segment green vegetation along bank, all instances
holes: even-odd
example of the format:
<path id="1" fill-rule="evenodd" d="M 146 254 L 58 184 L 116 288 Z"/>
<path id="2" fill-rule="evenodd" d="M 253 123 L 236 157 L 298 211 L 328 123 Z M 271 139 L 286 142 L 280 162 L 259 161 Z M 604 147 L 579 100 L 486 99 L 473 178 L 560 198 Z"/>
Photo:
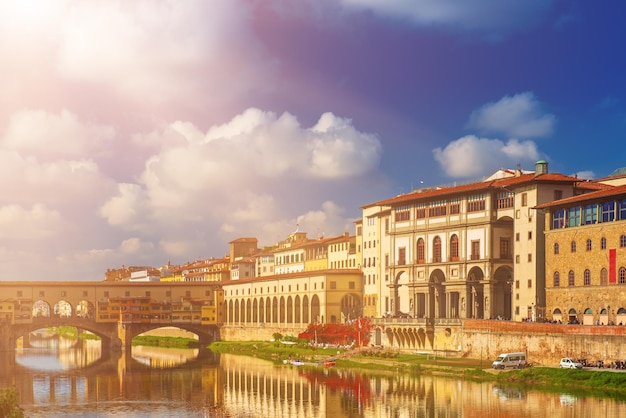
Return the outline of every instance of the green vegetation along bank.
<path id="1" fill-rule="evenodd" d="M 403 373 L 421 375 L 435 375 L 454 378 L 461 378 L 473 381 L 489 381 L 521 387 L 528 389 L 559 393 L 566 389 L 575 394 L 626 401 L 626 372 L 591 369 L 576 370 L 545 367 L 531 367 L 519 370 L 497 371 L 491 369 L 491 362 L 465 358 L 436 357 L 423 354 L 405 354 L 390 350 L 319 348 L 313 348 L 302 342 L 293 345 L 276 342 L 257 341 L 253 342 L 213 342 L 208 348 L 214 352 L 250 356 L 272 361 L 278 364 L 291 360 L 300 360 L 306 363 L 315 363 L 330 358 L 334 359 L 338 368 L 356 368 L 364 375 L 388 374 Z"/>

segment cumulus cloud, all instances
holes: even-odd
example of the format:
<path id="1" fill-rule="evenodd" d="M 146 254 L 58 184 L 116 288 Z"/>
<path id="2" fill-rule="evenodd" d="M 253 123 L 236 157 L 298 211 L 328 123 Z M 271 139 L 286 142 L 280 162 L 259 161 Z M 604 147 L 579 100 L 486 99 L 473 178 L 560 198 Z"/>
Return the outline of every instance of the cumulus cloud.
<path id="1" fill-rule="evenodd" d="M 535 143 L 531 141 L 521 141 L 514 139 L 504 141 L 497 139 L 480 138 L 473 135 L 469 135 L 451 142 L 444 148 L 436 148 L 433 152 L 436 160 L 446 174 L 451 177 L 462 178 L 478 177 L 490 174 L 501 168 L 507 168 L 534 163 L 540 156 Z"/>
<path id="2" fill-rule="evenodd" d="M 311 199 L 317 199 L 315 195 L 307 196 L 307 185 L 324 184 L 331 188 L 332 182 L 358 178 L 376 171 L 381 158 L 381 143 L 375 135 L 358 131 L 349 120 L 325 112 L 313 127 L 303 127 L 294 116 L 288 113 L 280 115 L 251 108 L 236 116 L 226 123 L 210 127 L 204 135 L 198 127 L 186 122 L 175 122 L 160 134 L 167 136 L 174 130 L 183 139 L 166 146 L 148 160 L 137 184 L 120 186 L 118 193 L 110 198 L 101 208 L 100 213 L 109 224 L 128 229 L 137 228 L 141 221 L 148 219 L 169 224 L 200 221 L 204 219 L 222 220 L 228 217 L 228 222 L 221 227 L 223 231 L 241 230 L 236 225 L 251 225 L 282 217 L 287 207 L 297 207 Z M 150 133 L 156 138 L 159 134 Z"/>
<path id="3" fill-rule="evenodd" d="M 391 0 L 384 1 L 372 0 L 338 0 L 346 9 L 369 10 L 378 14 L 404 20 L 420 26 L 446 27 L 446 28 L 494 33 L 507 33 L 514 30 L 522 30 L 535 23 L 552 7 L 553 0 L 528 0 L 521 2 L 504 2 L 500 0 Z"/>
<path id="4" fill-rule="evenodd" d="M 508 137 L 523 138 L 536 138 L 549 137 L 553 132 L 556 119 L 554 115 L 543 112 L 540 103 L 530 91 L 512 96 L 506 96 L 496 102 L 488 103 L 472 113 L 470 117 L 469 126 L 488 134 L 503 134 Z"/>

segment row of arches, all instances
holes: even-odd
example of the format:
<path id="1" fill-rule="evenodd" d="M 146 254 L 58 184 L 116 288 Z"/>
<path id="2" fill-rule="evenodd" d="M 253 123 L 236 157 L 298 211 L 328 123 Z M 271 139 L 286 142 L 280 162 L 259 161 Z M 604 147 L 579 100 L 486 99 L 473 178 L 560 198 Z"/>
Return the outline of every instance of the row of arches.
<path id="1" fill-rule="evenodd" d="M 327 322 L 334 323 L 359 318 L 362 314 L 362 304 L 360 296 L 356 294 L 346 294 L 341 298 L 338 309 L 334 309 L 330 312 L 323 308 L 319 295 L 295 295 L 246 298 L 245 297 L 229 300 L 227 303 L 226 322 L 233 324 L 251 324 L 255 325 L 266 324 L 270 325 L 283 324 L 306 325 L 313 323 L 322 323 Z"/>
<path id="2" fill-rule="evenodd" d="M 468 272 L 464 280 L 458 279 L 450 280 L 441 269 L 434 269 L 430 274 L 428 281 L 420 282 L 411 281 L 408 272 L 402 270 L 397 273 L 392 287 L 393 291 L 392 300 L 394 314 L 407 314 L 412 317 L 423 318 L 494 318 L 498 317 L 510 319 L 512 314 L 512 269 L 507 266 L 502 266 L 496 269 L 490 280 L 485 280 L 484 270 L 477 266 L 473 266 Z"/>
<path id="3" fill-rule="evenodd" d="M 94 318 L 95 310 L 94 304 L 86 300 L 82 300 L 75 306 L 64 300 L 58 301 L 52 308 L 49 303 L 43 300 L 38 300 L 33 303 L 31 308 L 27 305 L 23 305 L 26 309 L 23 310 L 20 306 L 20 311 L 30 310 L 33 318 L 42 317 L 56 317 L 63 318 L 67 317 L 88 318 Z"/>
<path id="4" fill-rule="evenodd" d="M 591 308 L 589 307 L 581 311 L 577 311 L 575 308 L 565 309 L 555 308 L 552 313 L 552 318 L 554 322 L 571 324 L 594 325 L 626 325 L 626 308 L 621 307 L 613 311 L 609 307 L 597 309 L 597 313 Z"/>
<path id="5" fill-rule="evenodd" d="M 323 318 L 321 315 L 321 304 L 318 295 L 313 295 L 310 299 L 307 294 L 300 298 L 300 294 L 293 297 L 290 295 L 277 297 L 241 298 L 228 301 L 226 322 L 238 324 L 258 324 L 262 323 L 271 324 L 307 324 L 311 322 L 323 322 Z"/>

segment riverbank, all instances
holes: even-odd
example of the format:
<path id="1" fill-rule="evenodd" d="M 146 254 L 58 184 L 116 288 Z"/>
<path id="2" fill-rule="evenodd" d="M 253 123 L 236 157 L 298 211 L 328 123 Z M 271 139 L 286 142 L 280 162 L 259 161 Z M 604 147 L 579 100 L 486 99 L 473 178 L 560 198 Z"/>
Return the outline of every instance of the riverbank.
<path id="1" fill-rule="evenodd" d="M 427 354 L 405 354 L 389 350 L 324 348 L 313 348 L 302 344 L 287 345 L 276 342 L 257 341 L 253 342 L 228 342 L 223 341 L 210 344 L 209 349 L 215 352 L 256 357 L 280 364 L 290 360 L 299 360 L 306 363 L 320 362 L 329 358 L 334 358 L 337 368 L 357 369 L 364 374 L 394 374 L 403 373 L 421 375 L 429 374 L 476 381 L 488 381 L 525 387 L 550 392 L 560 392 L 564 389 L 584 395 L 626 401 L 626 373 L 617 373 L 612 371 L 599 369 L 575 370 L 550 367 L 531 367 L 519 370 L 499 371 L 491 369 L 491 363 L 481 359 L 438 357 Z"/>

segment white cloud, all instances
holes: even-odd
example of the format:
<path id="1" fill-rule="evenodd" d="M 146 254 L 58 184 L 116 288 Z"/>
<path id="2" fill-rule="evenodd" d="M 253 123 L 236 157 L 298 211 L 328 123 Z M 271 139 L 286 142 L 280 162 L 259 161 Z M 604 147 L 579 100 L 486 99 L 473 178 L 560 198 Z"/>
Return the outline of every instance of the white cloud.
<path id="1" fill-rule="evenodd" d="M 224 101 L 248 90 L 257 90 L 258 80 L 267 80 L 275 63 L 265 57 L 262 46 L 256 41 L 248 23 L 251 5 L 245 2 L 225 0 L 172 2 L 147 0 L 128 1 L 102 0 L 104 1 L 74 2 L 63 20 L 63 30 L 57 67 L 63 75 L 72 79 L 104 84 L 121 93 L 139 100 L 165 103 L 169 100 L 188 100 L 200 93 L 210 94 Z M 225 79 L 238 81 L 225 83 Z"/>
<path id="2" fill-rule="evenodd" d="M 520 141 L 512 139 L 505 142 L 497 139 L 480 138 L 472 135 L 468 135 L 451 142 L 444 148 L 437 148 L 433 150 L 434 156 L 447 176 L 458 178 L 469 178 L 489 175 L 501 168 L 510 168 L 515 167 L 519 164 L 523 166 L 536 162 L 540 157 L 535 143 L 531 141 Z"/>
<path id="3" fill-rule="evenodd" d="M 311 127 L 302 126 L 294 116 L 288 113 L 280 115 L 251 108 L 232 118 L 229 122 L 211 127 L 203 134 L 201 129 L 189 122 L 176 122 L 161 131 L 146 134 L 154 141 L 163 145 L 146 162 L 136 184 L 119 184 L 117 193 L 111 195 L 98 211 L 108 224 L 122 231 L 140 232 L 145 236 L 165 235 L 159 248 L 175 255 L 186 249 L 203 246 L 204 232 L 219 231 L 219 238 L 212 236 L 208 239 L 221 239 L 226 242 L 236 236 L 261 235 L 272 240 L 283 235 L 302 217 L 302 225 L 310 218 L 311 228 L 324 229 L 327 233 L 342 232 L 351 224 L 337 204 L 327 199 L 330 195 L 340 195 L 348 180 L 358 190 L 367 175 L 376 174 L 380 160 L 381 144 L 376 136 L 358 131 L 350 120 L 326 113 Z M 320 199 L 325 202 L 320 210 L 311 212 L 310 208 L 320 205 Z M 135 135 L 135 141 L 142 142 L 141 135 Z"/>
<path id="4" fill-rule="evenodd" d="M 469 126 L 477 129 L 484 133 L 493 134 L 503 134 L 508 137 L 523 138 L 540 138 L 550 136 L 553 132 L 556 119 L 554 115 L 543 113 L 540 104 L 530 91 L 512 96 L 505 96 L 497 102 L 488 103 L 472 113 L 470 119 Z"/>
<path id="5" fill-rule="evenodd" d="M 58 234 L 63 227 L 63 223 L 62 216 L 56 211 L 39 204 L 28 208 L 13 204 L 11 205 L 0 206 L 0 240 L 36 241 L 48 238 Z"/>
<path id="6" fill-rule="evenodd" d="M 551 8 L 553 2 L 549 0 L 527 0 L 519 2 L 510 2 L 498 0 L 388 0 L 384 1 L 374 0 L 339 0 L 347 9 L 368 10 L 381 15 L 408 21 L 419 26 L 445 27 L 454 29 L 493 32 L 509 32 L 515 30 L 522 30 L 535 23 L 547 11 Z"/>
<path id="7" fill-rule="evenodd" d="M 596 178 L 596 176 L 594 172 L 589 170 L 585 171 L 580 171 L 572 175 L 580 179 L 588 180 L 592 180 Z"/>
<path id="8" fill-rule="evenodd" d="M 42 161 L 61 159 L 82 158 L 87 155 L 95 156 L 107 152 L 115 135 L 115 130 L 110 126 L 92 124 L 79 120 L 76 114 L 64 109 L 58 114 L 51 113 L 40 110 L 26 110 L 15 113 L 11 116 L 9 123 L 2 141 L 2 147 L 7 150 L 15 151 L 24 156 L 33 156 Z"/>

